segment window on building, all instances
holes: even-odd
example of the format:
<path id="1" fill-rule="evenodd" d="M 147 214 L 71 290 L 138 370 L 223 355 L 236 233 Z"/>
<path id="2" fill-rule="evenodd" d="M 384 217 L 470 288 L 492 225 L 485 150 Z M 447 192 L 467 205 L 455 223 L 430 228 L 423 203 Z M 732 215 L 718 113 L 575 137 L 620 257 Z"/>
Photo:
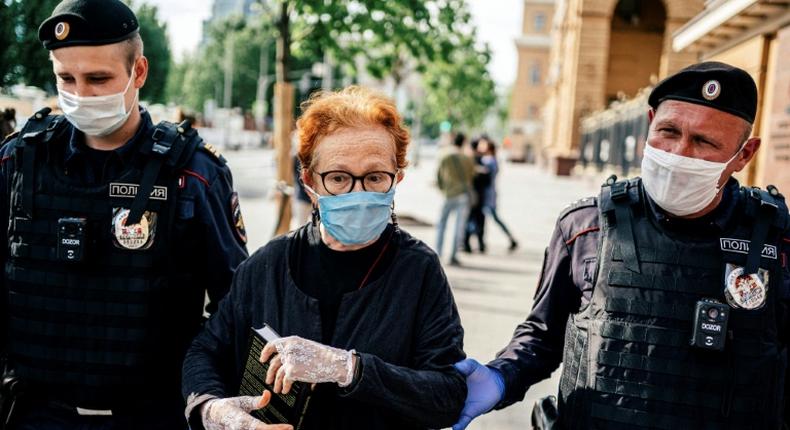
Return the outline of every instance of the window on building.
<path id="1" fill-rule="evenodd" d="M 532 63 L 530 70 L 530 82 L 532 86 L 540 86 L 542 79 L 542 74 L 541 67 L 540 63 L 536 61 Z"/>
<path id="2" fill-rule="evenodd" d="M 534 27 L 535 31 L 539 33 L 544 31 L 546 23 L 546 16 L 544 13 L 540 12 L 541 13 L 537 13 L 534 17 Z"/>

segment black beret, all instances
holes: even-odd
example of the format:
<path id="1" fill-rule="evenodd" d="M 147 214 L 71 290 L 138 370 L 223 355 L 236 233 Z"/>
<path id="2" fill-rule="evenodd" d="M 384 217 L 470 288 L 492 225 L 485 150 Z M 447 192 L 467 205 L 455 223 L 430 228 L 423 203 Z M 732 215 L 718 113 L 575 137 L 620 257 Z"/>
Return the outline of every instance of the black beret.
<path id="1" fill-rule="evenodd" d="M 132 37 L 138 32 L 139 26 L 136 16 L 128 6 L 119 0 L 64 0 L 56 6 L 50 17 L 41 24 L 38 35 L 45 48 L 51 50 L 71 46 L 96 46 L 117 43 Z"/>
<path id="2" fill-rule="evenodd" d="M 706 106 L 732 114 L 742 118 L 750 123 L 754 123 L 757 107 L 757 88 L 753 79 L 746 71 L 730 65 L 718 62 L 704 62 L 692 65 L 661 81 L 652 91 L 648 100 L 649 105 L 655 110 L 664 100 L 677 100 Z"/>

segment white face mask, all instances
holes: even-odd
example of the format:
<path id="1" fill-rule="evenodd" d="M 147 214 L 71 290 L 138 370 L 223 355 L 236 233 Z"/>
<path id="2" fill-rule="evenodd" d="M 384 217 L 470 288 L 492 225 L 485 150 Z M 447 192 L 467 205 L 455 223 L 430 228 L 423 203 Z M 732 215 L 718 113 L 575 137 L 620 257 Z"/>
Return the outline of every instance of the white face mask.
<path id="1" fill-rule="evenodd" d="M 720 190 L 718 182 L 729 163 L 737 157 L 743 146 L 738 151 L 728 162 L 715 162 L 694 158 L 681 156 L 657 149 L 646 143 L 641 165 L 643 185 L 647 193 L 659 207 L 673 215 L 684 216 L 696 213 L 704 209 L 713 201 Z"/>
<path id="2" fill-rule="evenodd" d="M 106 136 L 117 130 L 124 124 L 132 112 L 131 108 L 127 110 L 125 100 L 125 96 L 135 78 L 133 72 L 126 87 L 121 93 L 103 96 L 81 97 L 58 89 L 58 97 L 59 105 L 69 122 L 87 135 L 101 137 Z M 140 94 L 136 89 L 135 102 Z"/>

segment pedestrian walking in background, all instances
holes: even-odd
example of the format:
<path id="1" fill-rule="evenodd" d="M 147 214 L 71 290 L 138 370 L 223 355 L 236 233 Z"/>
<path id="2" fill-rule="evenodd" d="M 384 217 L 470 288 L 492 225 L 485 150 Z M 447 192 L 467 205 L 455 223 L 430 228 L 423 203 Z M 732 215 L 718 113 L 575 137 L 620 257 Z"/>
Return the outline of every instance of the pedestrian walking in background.
<path id="1" fill-rule="evenodd" d="M 453 140 L 453 145 L 445 150 L 440 159 L 437 175 L 437 183 L 439 188 L 444 196 L 444 201 L 437 226 L 437 234 L 436 251 L 441 259 L 443 247 L 445 232 L 450 214 L 454 214 L 456 221 L 451 248 L 449 263 L 453 265 L 459 265 L 457 254 L 459 242 L 464 234 L 470 206 L 470 197 L 472 190 L 472 182 L 475 172 L 474 160 L 461 152 L 467 139 L 463 133 L 458 133 Z"/>
<path id="2" fill-rule="evenodd" d="M 490 216 L 499 226 L 506 235 L 510 241 L 509 250 L 513 251 L 519 246 L 513 235 L 499 216 L 497 210 L 497 192 L 496 179 L 499 172 L 498 160 L 496 154 L 496 145 L 489 137 L 484 137 L 479 140 L 477 151 L 482 154 L 481 163 L 486 170 L 489 178 L 488 185 L 483 194 L 482 203 L 483 220 L 485 220 L 485 216 Z M 482 243 L 482 232 L 481 234 L 481 245 Z"/>
<path id="3" fill-rule="evenodd" d="M 471 143 L 471 153 L 475 163 L 475 171 L 472 183 L 472 190 L 469 215 L 465 230 L 465 234 L 463 246 L 463 250 L 468 253 L 472 252 L 470 240 L 473 235 L 477 237 L 478 245 L 478 250 L 482 253 L 486 253 L 485 237 L 485 214 L 483 210 L 487 191 L 490 187 L 492 178 L 489 169 L 484 165 L 482 160 L 485 153 L 480 150 L 480 143 L 485 141 L 484 137 L 474 139 Z"/>

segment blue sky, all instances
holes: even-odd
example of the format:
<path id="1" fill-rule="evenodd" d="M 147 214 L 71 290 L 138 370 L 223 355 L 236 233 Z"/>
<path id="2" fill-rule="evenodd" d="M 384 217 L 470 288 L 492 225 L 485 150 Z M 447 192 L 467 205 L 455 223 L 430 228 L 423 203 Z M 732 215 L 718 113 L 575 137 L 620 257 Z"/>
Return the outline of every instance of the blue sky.
<path id="1" fill-rule="evenodd" d="M 517 59 L 516 49 L 513 40 L 518 36 L 521 26 L 521 16 L 523 8 L 523 0 L 468 0 L 477 27 L 480 40 L 488 43 L 493 51 L 494 57 L 489 68 L 495 81 L 501 86 L 510 86 L 515 79 Z M 212 0 L 144 0 L 158 6 L 161 18 L 167 21 L 171 43 L 176 54 L 180 55 L 195 48 L 200 40 L 203 20 L 210 15 Z"/>

